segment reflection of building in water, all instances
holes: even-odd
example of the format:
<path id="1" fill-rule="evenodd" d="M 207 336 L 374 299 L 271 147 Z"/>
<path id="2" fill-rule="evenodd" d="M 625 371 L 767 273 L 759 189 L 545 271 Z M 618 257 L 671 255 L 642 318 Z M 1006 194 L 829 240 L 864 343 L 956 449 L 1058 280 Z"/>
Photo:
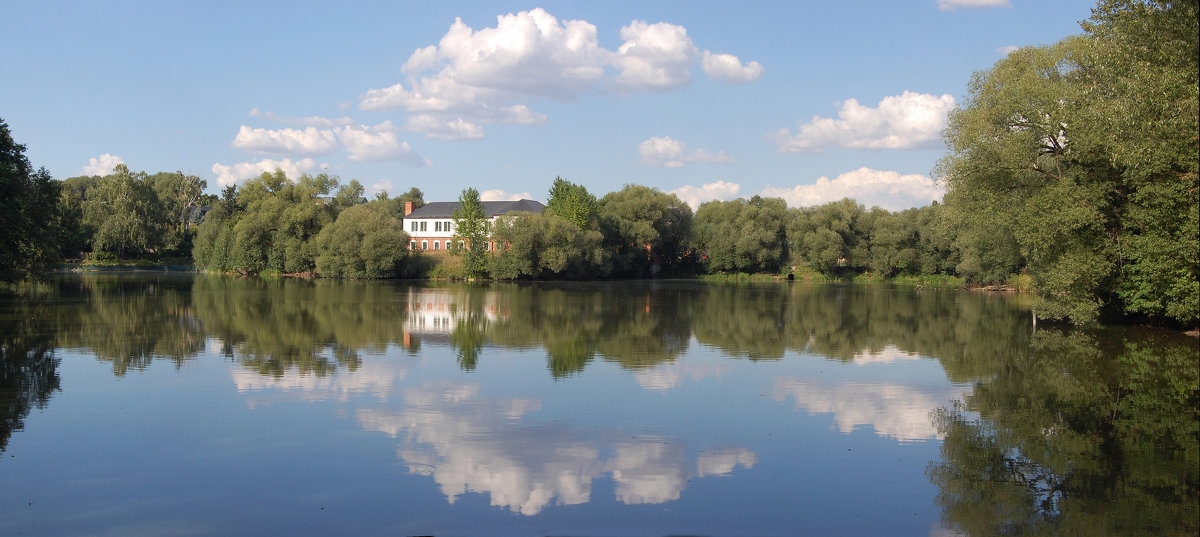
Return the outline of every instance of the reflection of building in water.
<path id="1" fill-rule="evenodd" d="M 403 329 L 404 344 L 409 346 L 413 337 L 436 340 L 448 338 L 461 323 L 472 323 L 479 327 L 507 317 L 507 312 L 502 312 L 497 303 L 497 292 L 472 293 L 445 289 L 424 289 L 410 289 L 407 298 L 407 314 Z"/>

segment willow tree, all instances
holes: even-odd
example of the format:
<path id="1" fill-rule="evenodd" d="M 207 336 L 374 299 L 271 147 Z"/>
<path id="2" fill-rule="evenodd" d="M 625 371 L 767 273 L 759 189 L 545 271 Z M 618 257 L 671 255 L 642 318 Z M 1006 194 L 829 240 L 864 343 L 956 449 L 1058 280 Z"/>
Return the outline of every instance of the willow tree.
<path id="1" fill-rule="evenodd" d="M 1198 237 L 1198 165 L 1197 2 L 1121 1 L 1103 1 L 1084 25 L 1085 33 L 1050 46 L 1021 48 L 971 80 L 967 99 L 952 113 L 944 137 L 950 150 L 937 169 L 948 188 L 946 199 L 962 217 L 967 237 L 993 238 L 999 231 L 1010 234 L 1037 289 L 1037 314 L 1088 324 L 1106 309 L 1119 314 L 1139 314 L 1194 324 L 1200 315 L 1200 241 Z"/>

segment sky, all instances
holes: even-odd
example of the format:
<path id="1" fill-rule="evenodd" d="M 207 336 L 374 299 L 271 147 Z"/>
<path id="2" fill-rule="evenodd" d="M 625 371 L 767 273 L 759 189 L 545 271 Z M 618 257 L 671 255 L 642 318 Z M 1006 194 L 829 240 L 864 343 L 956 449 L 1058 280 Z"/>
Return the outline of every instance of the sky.
<path id="1" fill-rule="evenodd" d="M 846 197 L 894 211 L 928 205 L 943 195 L 933 169 L 947 151 L 940 137 L 948 112 L 963 102 L 972 73 L 987 69 L 1016 47 L 1047 45 L 1078 32 L 1094 1 L 951 0 L 807 2 L 607 1 L 339 2 L 69 2 L 7 2 L 0 48 L 0 115 L 35 167 L 46 167 L 56 179 L 108 173 L 120 162 L 137 172 L 182 171 L 205 179 L 209 194 L 279 167 L 290 175 L 327 173 L 394 196 L 419 187 L 426 201 L 455 201 L 465 188 L 476 188 L 484 200 L 533 199 L 544 201 L 556 176 L 586 187 L 598 197 L 634 183 L 677 194 L 695 210 L 703 201 L 782 196 L 791 207 L 813 206 Z"/>

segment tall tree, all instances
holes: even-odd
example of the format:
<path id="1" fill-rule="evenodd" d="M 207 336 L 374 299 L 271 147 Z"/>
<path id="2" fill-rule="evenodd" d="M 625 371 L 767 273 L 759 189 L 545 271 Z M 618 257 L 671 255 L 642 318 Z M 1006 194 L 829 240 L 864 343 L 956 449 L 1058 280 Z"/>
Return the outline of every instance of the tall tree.
<path id="1" fill-rule="evenodd" d="M 661 271 L 674 272 L 690 269 L 693 215 L 690 207 L 676 196 L 649 187 L 630 184 L 619 191 L 607 194 L 601 199 L 599 213 L 602 231 L 614 253 L 614 274 L 640 276 Z"/>
<path id="2" fill-rule="evenodd" d="M 101 178 L 84 202 L 84 220 L 95 229 L 92 245 L 95 252 L 118 257 L 140 257 L 152 252 L 164 244 L 167 219 L 162 204 L 144 172 L 131 172 L 125 164 L 119 164 L 110 175 Z"/>
<path id="3" fill-rule="evenodd" d="M 583 229 L 592 225 L 592 221 L 596 214 L 598 207 L 597 199 L 584 187 L 558 177 L 556 177 L 550 189 L 546 209 L 550 210 L 569 221 L 577 227 Z"/>
<path id="4" fill-rule="evenodd" d="M 946 199 L 959 214 L 984 216 L 963 219 L 968 234 L 1000 246 L 989 250 L 1003 253 L 1004 241 L 995 241 L 996 233 L 1010 232 L 1037 290 L 1037 313 L 1088 324 L 1105 309 L 1193 323 L 1200 317 L 1200 161 L 1196 148 L 1200 129 L 1197 2 L 1102 1 L 1084 26 L 1086 33 L 1049 46 L 1020 49 L 971 79 L 969 96 L 951 116 L 945 136 L 950 151 L 937 170 L 949 189 Z M 1005 224 L 985 228 L 988 220 Z"/>
<path id="5" fill-rule="evenodd" d="M 35 172 L 24 154 L 25 146 L 15 142 L 10 133 L 7 123 L 0 119 L 0 282 L 12 282 L 43 275 L 53 266 L 59 255 L 56 220 L 56 205 L 59 192 L 48 171 L 42 168 Z"/>
<path id="6" fill-rule="evenodd" d="M 476 278 L 485 274 L 487 269 L 487 253 L 486 244 L 489 233 L 489 224 L 478 191 L 473 188 L 464 189 L 459 198 L 459 206 L 453 211 L 455 247 L 452 251 L 462 256 L 464 271 L 469 278 Z"/>

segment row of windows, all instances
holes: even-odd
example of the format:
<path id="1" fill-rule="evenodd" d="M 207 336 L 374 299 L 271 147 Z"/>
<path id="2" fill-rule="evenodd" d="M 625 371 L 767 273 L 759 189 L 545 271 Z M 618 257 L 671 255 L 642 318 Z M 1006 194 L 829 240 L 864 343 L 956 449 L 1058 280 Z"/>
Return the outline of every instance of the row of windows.
<path id="1" fill-rule="evenodd" d="M 432 250 L 440 250 L 442 247 L 449 248 L 451 243 L 449 240 L 443 242 L 435 240 L 436 241 L 432 241 Z M 420 243 L 420 247 L 422 250 L 426 250 L 430 249 L 430 241 L 426 240 L 422 240 Z M 484 250 L 492 250 L 491 243 L 485 241 L 484 246 Z M 417 249 L 417 241 L 410 241 L 410 249 Z M 463 242 L 459 241 L 459 246 L 463 246 Z"/>
<path id="2" fill-rule="evenodd" d="M 452 221 L 434 221 L 434 232 L 448 232 L 452 231 Z M 427 221 L 412 221 L 410 224 L 410 232 L 423 232 L 427 231 Z"/>

